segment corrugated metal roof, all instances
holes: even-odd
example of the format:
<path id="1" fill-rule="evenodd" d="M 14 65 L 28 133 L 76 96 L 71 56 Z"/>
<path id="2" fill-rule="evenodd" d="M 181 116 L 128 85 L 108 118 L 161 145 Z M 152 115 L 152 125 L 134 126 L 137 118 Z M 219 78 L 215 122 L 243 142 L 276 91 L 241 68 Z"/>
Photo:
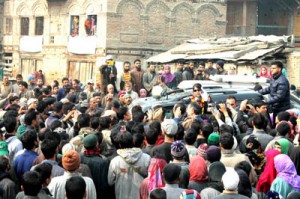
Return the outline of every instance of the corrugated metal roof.
<path id="1" fill-rule="evenodd" d="M 263 36 L 259 36 L 243 37 L 237 37 L 213 39 L 197 39 L 189 40 L 182 44 L 173 48 L 166 52 L 154 56 L 149 58 L 146 62 L 150 62 L 165 63 L 175 61 L 180 59 L 191 60 L 222 59 L 226 61 L 251 61 L 262 57 L 268 55 L 272 55 L 284 49 L 284 48 L 288 43 L 289 36 L 281 36 L 281 37 L 270 35 L 272 36 Z"/>

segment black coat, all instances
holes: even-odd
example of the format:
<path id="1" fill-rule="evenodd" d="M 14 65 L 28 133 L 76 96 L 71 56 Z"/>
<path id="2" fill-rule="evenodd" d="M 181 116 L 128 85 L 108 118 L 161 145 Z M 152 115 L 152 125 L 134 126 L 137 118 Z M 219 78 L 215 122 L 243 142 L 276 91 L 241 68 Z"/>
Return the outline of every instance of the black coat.
<path id="1" fill-rule="evenodd" d="M 290 87 L 289 82 L 285 76 L 281 73 L 271 78 L 269 87 L 259 90 L 259 93 L 264 94 L 270 94 L 270 96 L 266 101 L 266 103 L 271 105 L 274 112 L 279 112 L 284 111 L 290 108 Z"/>

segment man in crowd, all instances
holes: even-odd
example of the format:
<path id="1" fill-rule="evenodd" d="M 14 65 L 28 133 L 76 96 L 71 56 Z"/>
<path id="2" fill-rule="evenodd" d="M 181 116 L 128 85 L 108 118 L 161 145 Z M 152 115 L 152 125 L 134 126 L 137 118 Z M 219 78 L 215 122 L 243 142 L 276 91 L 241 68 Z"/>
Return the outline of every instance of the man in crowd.
<path id="1" fill-rule="evenodd" d="M 264 101 L 271 106 L 273 111 L 273 121 L 274 123 L 276 117 L 279 112 L 284 111 L 290 108 L 290 87 L 288 79 L 285 76 L 282 72 L 283 66 L 284 65 L 280 62 L 276 61 L 271 64 L 271 71 L 272 77 L 270 82 L 270 86 L 260 90 L 258 92 L 264 95 L 264 94 L 268 94 L 271 96 Z M 273 124 L 274 128 L 275 124 Z"/>
<path id="2" fill-rule="evenodd" d="M 182 62 L 178 62 L 176 66 L 176 70 L 177 69 L 174 73 L 176 81 L 176 86 L 178 86 L 178 85 L 183 79 L 183 69 L 184 63 Z"/>
<path id="3" fill-rule="evenodd" d="M 141 60 L 137 59 L 134 62 L 134 69 L 130 72 L 132 80 L 133 88 L 131 89 L 137 93 L 139 93 L 140 90 L 143 86 L 143 78 L 144 72 L 141 67 Z"/>
<path id="4" fill-rule="evenodd" d="M 194 62 L 192 61 L 190 61 L 188 65 L 184 70 L 182 75 L 183 79 L 181 80 L 193 80 L 194 78 Z"/>
<path id="5" fill-rule="evenodd" d="M 131 80 L 130 68 L 131 70 L 131 63 L 129 61 L 125 61 L 123 64 L 123 70 L 124 72 L 120 75 L 119 80 L 119 86 L 118 90 L 124 90 L 125 83 L 129 82 L 133 82 Z"/>
<path id="6" fill-rule="evenodd" d="M 101 77 L 101 92 L 104 93 L 105 93 L 105 90 L 106 86 L 110 84 L 113 85 L 115 92 L 117 91 L 115 84 L 115 83 L 117 76 L 117 71 L 114 60 L 112 55 L 107 55 L 106 58 L 106 63 L 100 67 Z"/>
<path id="7" fill-rule="evenodd" d="M 207 67 L 205 71 L 205 73 L 209 75 L 209 76 L 213 76 L 213 75 L 217 74 L 217 68 L 216 70 L 213 66 L 213 61 L 212 60 L 208 60 L 207 63 Z"/>
<path id="8" fill-rule="evenodd" d="M 154 63 L 150 62 L 149 64 L 148 71 L 144 73 L 143 78 L 143 85 L 149 95 L 150 92 L 151 94 L 152 88 L 158 84 L 157 80 L 158 76 L 158 73 L 156 71 L 156 67 Z"/>

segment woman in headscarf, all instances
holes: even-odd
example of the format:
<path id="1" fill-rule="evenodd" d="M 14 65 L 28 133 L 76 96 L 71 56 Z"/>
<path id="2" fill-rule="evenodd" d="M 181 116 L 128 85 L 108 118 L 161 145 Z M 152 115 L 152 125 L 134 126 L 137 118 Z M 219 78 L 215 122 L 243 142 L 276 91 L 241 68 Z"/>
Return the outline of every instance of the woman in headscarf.
<path id="1" fill-rule="evenodd" d="M 205 161 L 203 157 L 199 156 L 194 156 L 190 162 L 190 165 L 189 169 L 190 173 L 190 177 L 189 182 L 188 189 L 193 189 L 201 193 L 202 190 L 207 187 L 207 181 L 208 177 L 207 166 Z"/>
<path id="2" fill-rule="evenodd" d="M 176 87 L 176 82 L 175 75 L 171 73 L 171 69 L 170 65 L 165 65 L 164 68 L 164 73 L 163 71 L 162 75 L 165 79 L 164 83 L 166 84 L 168 88 L 172 89 Z"/>
<path id="3" fill-rule="evenodd" d="M 277 173 L 278 173 L 277 176 L 273 182 L 271 186 L 270 190 L 278 192 L 283 198 L 287 198 L 287 195 L 291 192 L 295 192 L 293 191 L 299 192 L 300 190 L 300 176 L 297 175 L 297 172 L 294 164 L 288 155 L 284 154 L 280 154 L 274 158 L 274 162 Z"/>
<path id="4" fill-rule="evenodd" d="M 147 93 L 146 89 L 142 88 L 143 89 L 140 89 L 139 93 L 139 97 L 142 98 L 146 98 L 147 97 Z"/>
<path id="5" fill-rule="evenodd" d="M 300 175 L 300 146 L 296 147 L 293 148 L 290 156 L 295 165 L 296 171 L 297 169 L 297 174 Z"/>
<path id="6" fill-rule="evenodd" d="M 266 65 L 262 65 L 260 68 L 260 72 L 259 72 L 258 76 L 268 78 L 270 78 L 270 72 L 269 74 L 268 69 Z"/>
<path id="7" fill-rule="evenodd" d="M 245 171 L 244 171 L 240 169 L 236 170 L 237 174 L 238 173 L 240 180 L 238 187 L 238 193 L 242 195 L 246 196 L 252 199 L 256 199 L 258 198 L 256 194 L 252 192 L 252 187 L 248 176 Z"/>
<path id="8" fill-rule="evenodd" d="M 276 172 L 274 164 L 274 157 L 275 157 L 281 153 L 277 150 L 273 149 L 269 149 L 265 154 L 266 158 L 266 164 L 264 170 L 259 178 L 256 188 L 257 191 L 259 192 L 263 192 L 265 193 L 269 191 L 272 183 L 273 181 L 276 177 L 277 172 Z"/>
<path id="9" fill-rule="evenodd" d="M 224 164 L 218 161 L 213 163 L 209 166 L 208 179 L 208 187 L 202 190 L 201 193 L 201 199 L 209 199 L 213 198 L 222 193 L 224 189 L 223 185 L 221 181 L 223 175 L 226 171 Z"/>
<path id="10" fill-rule="evenodd" d="M 152 190 L 156 188 L 160 188 L 164 187 L 163 177 L 162 176 L 162 172 L 163 168 L 167 165 L 167 163 L 164 159 L 160 158 L 151 158 L 150 164 L 148 168 L 148 177 L 143 180 L 139 189 L 139 199 L 148 199 L 149 194 Z"/>
<path id="11" fill-rule="evenodd" d="M 275 144 L 275 149 L 279 151 L 283 154 L 288 154 L 290 144 L 288 140 L 286 139 L 280 139 L 276 141 Z"/>

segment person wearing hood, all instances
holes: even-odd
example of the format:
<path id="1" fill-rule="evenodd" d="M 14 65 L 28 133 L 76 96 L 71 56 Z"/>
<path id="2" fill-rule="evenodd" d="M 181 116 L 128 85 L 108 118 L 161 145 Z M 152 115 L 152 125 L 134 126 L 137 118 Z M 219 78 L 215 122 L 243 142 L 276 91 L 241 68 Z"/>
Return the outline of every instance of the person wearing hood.
<path id="1" fill-rule="evenodd" d="M 138 198 L 139 194 L 139 188 L 143 180 L 147 175 L 147 170 L 150 163 L 150 159 L 151 159 L 149 155 L 142 152 L 141 148 L 133 148 L 133 137 L 129 132 L 125 131 L 119 131 L 117 134 L 115 139 L 118 141 L 118 147 L 117 154 L 119 155 L 112 159 L 109 166 L 108 175 L 108 185 L 115 185 L 115 195 L 116 199 L 127 199 Z"/>
<path id="2" fill-rule="evenodd" d="M 164 67 L 164 71 L 163 71 L 162 75 L 165 79 L 165 82 L 164 82 L 167 86 L 168 88 L 172 89 L 176 87 L 176 80 L 175 75 L 171 73 L 171 69 L 170 65 L 165 65 Z"/>
<path id="3" fill-rule="evenodd" d="M 218 161 L 216 161 L 209 166 L 208 179 L 208 187 L 202 190 L 201 193 L 201 199 L 210 199 L 215 197 L 222 193 L 224 189 L 223 185 L 221 181 L 223 175 L 226 171 L 224 164 Z"/>
<path id="4" fill-rule="evenodd" d="M 278 192 L 283 198 L 287 198 L 287 195 L 291 192 L 299 192 L 300 190 L 300 176 L 297 175 L 297 171 L 294 164 L 288 155 L 284 154 L 279 154 L 281 155 L 277 155 L 274 159 L 274 163 L 277 173 L 277 175 L 274 181 L 272 182 L 270 190 Z"/>
<path id="5" fill-rule="evenodd" d="M 228 70 L 227 72 L 224 68 L 224 61 L 220 60 L 219 59 L 216 63 L 217 73 L 219 75 L 228 75 Z"/>
<path id="6" fill-rule="evenodd" d="M 238 187 L 238 193 L 245 196 L 250 198 L 253 199 L 258 199 L 258 198 L 256 194 L 252 192 L 252 187 L 248 176 L 245 171 L 244 171 L 240 169 L 236 170 L 237 174 L 238 173 L 240 181 Z"/>
<path id="7" fill-rule="evenodd" d="M 204 158 L 198 155 L 198 156 L 192 158 L 189 169 L 190 175 L 188 189 L 193 189 L 201 193 L 202 190 L 207 187 L 208 184 L 207 183 L 208 175 L 207 166 Z"/>

